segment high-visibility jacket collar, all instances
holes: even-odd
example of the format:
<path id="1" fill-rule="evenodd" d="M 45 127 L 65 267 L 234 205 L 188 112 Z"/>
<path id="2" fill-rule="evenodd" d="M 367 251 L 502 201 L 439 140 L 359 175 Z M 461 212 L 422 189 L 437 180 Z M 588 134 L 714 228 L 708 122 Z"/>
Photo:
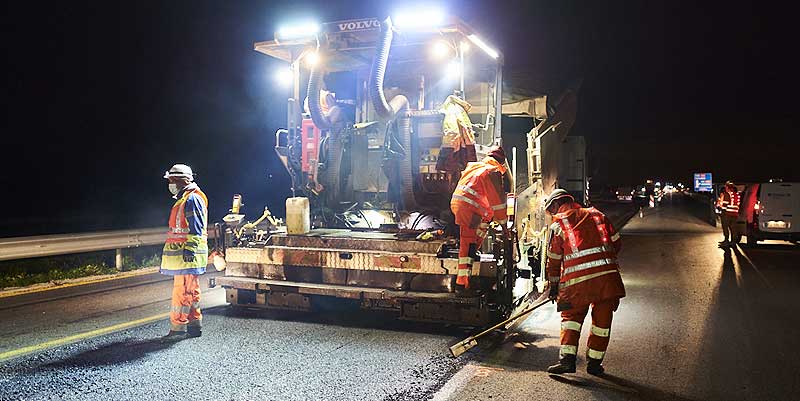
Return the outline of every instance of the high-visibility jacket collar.
<path id="1" fill-rule="evenodd" d="M 576 202 L 566 203 L 561 205 L 557 211 L 556 216 L 555 214 L 554 219 L 559 219 L 565 217 L 570 214 L 575 210 L 581 208 L 580 204 Z"/>
<path id="2" fill-rule="evenodd" d="M 482 161 L 483 163 L 488 164 L 494 167 L 498 170 L 499 170 L 501 174 L 506 174 L 507 170 L 505 165 L 500 163 L 495 159 L 493 157 L 487 156 Z"/>
<path id="3" fill-rule="evenodd" d="M 452 104 L 457 104 L 463 108 L 465 112 L 469 112 L 472 107 L 472 105 L 466 101 L 457 97 L 453 95 L 449 95 L 446 99 L 441 108 L 440 107 L 440 112 L 445 112 L 447 107 Z"/>
<path id="4" fill-rule="evenodd" d="M 199 189 L 198 185 L 194 182 L 192 182 L 189 184 L 178 192 L 178 193 L 173 196 L 173 199 L 179 199 L 183 197 L 184 195 L 193 191 L 196 189 Z"/>

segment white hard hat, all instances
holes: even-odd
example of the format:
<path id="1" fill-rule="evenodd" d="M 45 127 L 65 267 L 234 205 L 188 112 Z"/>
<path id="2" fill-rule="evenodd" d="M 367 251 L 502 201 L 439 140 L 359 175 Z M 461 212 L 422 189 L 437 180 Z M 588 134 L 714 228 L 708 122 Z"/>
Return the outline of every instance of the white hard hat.
<path id="1" fill-rule="evenodd" d="M 174 164 L 169 170 L 165 172 L 165 174 L 163 178 L 167 179 L 173 177 L 182 178 L 186 178 L 190 181 L 193 181 L 193 174 L 192 169 L 188 166 L 184 164 Z"/>
<path id="2" fill-rule="evenodd" d="M 569 198 L 574 201 L 574 197 L 567 191 L 563 189 L 559 188 L 556 189 L 546 198 L 544 206 L 545 210 L 549 208 L 556 199 Z"/>

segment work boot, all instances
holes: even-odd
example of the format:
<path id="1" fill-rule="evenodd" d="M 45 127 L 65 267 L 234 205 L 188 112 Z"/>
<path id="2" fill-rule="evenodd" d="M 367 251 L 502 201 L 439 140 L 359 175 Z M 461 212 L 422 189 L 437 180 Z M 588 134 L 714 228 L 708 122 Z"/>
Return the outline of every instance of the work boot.
<path id="1" fill-rule="evenodd" d="M 187 331 L 187 337 L 192 338 L 194 338 L 201 337 L 202 333 L 202 331 L 200 327 L 189 327 Z"/>
<path id="2" fill-rule="evenodd" d="M 552 374 L 576 373 L 576 355 L 567 355 L 561 356 L 558 364 L 548 367 L 547 372 Z"/>
<path id="3" fill-rule="evenodd" d="M 587 357 L 587 365 L 586 369 L 588 373 L 595 376 L 601 376 L 604 372 L 604 368 L 602 365 L 602 360 L 593 358 Z"/>
<path id="4" fill-rule="evenodd" d="M 161 337 L 161 341 L 164 342 L 176 342 L 188 338 L 188 332 L 184 331 L 178 331 L 170 330 L 167 335 Z"/>

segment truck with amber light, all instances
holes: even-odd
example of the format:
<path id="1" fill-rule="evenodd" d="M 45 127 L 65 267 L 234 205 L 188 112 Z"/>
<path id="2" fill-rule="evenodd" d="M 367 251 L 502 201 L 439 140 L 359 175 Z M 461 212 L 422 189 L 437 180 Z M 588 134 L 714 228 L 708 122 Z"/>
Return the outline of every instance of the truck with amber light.
<path id="1" fill-rule="evenodd" d="M 288 234 L 267 218 L 267 229 L 244 223 L 235 199 L 235 212 L 225 217 L 224 238 L 225 275 L 214 282 L 226 289 L 228 301 L 234 306 L 310 310 L 328 298 L 348 299 L 364 308 L 396 311 L 402 319 L 481 325 L 506 317 L 541 293 L 541 253 L 545 223 L 539 200 L 546 189 L 542 174 L 547 168 L 541 141 L 567 132 L 548 110 L 546 96 L 517 97 L 503 94 L 503 55 L 462 21 L 433 11 L 403 17 L 341 21 L 322 24 L 304 23 L 278 30 L 273 40 L 255 43 L 255 50 L 286 63 L 279 76 L 290 83 L 286 128 L 275 133 L 275 151 L 292 180 L 292 205 L 307 198 L 310 229 Z M 477 291 L 467 295 L 455 293 L 458 239 L 449 203 L 465 161 L 464 148 L 453 147 L 453 137 L 472 138 L 473 158 L 481 159 L 491 146 L 502 144 L 501 123 L 503 112 L 533 118 L 536 124 L 527 141 L 528 180 L 518 187 L 509 173 L 509 189 L 526 188 L 518 197 L 526 204 L 508 206 L 523 213 L 507 231 L 495 226 L 470 274 Z M 448 107 L 464 110 L 457 134 L 446 134 Z M 550 140 L 557 149 L 560 140 Z"/>

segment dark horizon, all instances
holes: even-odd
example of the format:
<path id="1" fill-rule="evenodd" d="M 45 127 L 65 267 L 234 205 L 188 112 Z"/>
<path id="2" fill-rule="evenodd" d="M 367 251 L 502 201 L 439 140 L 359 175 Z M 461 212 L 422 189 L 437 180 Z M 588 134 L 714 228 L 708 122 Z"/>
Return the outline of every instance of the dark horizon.
<path id="1" fill-rule="evenodd" d="M 273 86 L 271 73 L 280 63 L 251 49 L 254 42 L 271 39 L 277 25 L 297 15 L 308 15 L 323 21 L 390 15 L 398 2 L 300 1 L 291 4 L 241 1 L 226 7 L 212 1 L 111 3 L 88 1 L 47 5 L 14 4 L 7 6 L 6 111 L 4 135 L 7 153 L 0 164 L 5 211 L 3 236 L 12 236 L 26 225 L 34 234 L 67 230 L 53 221 L 72 217 L 81 228 L 104 229 L 164 225 L 171 201 L 162 174 L 172 163 L 189 163 L 198 173 L 197 180 L 210 197 L 211 219 L 218 220 L 227 211 L 233 193 L 242 193 L 249 216 L 259 215 L 264 205 L 282 215 L 284 197 L 290 194 L 289 180 L 273 151 L 275 130 L 285 125 L 285 90 Z M 800 145 L 796 131 L 797 64 L 789 54 L 795 47 L 791 12 L 752 2 L 703 3 L 685 2 L 617 2 L 610 4 L 571 2 L 512 2 L 501 9 L 495 1 L 442 2 L 505 53 L 508 74 L 527 74 L 553 88 L 581 78 L 577 121 L 570 134 L 587 137 L 593 185 L 632 185 L 650 177 L 690 183 L 694 172 L 713 172 L 716 180 L 761 181 L 776 177 L 800 181 L 795 154 Z"/>

